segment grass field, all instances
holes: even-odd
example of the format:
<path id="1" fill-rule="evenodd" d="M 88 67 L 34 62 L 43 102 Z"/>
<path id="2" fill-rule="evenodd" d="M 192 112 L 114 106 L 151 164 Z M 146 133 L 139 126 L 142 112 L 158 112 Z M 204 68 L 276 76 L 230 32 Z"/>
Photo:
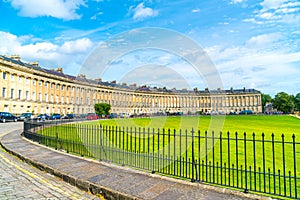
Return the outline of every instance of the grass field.
<path id="1" fill-rule="evenodd" d="M 101 120 L 82 123 L 78 125 L 71 124 L 58 127 L 52 127 L 40 132 L 50 138 L 54 133 L 58 133 L 57 137 L 61 139 L 60 144 L 62 148 L 84 155 L 89 155 L 98 159 L 104 156 L 102 150 L 105 150 L 105 159 L 117 163 L 144 169 L 153 169 L 158 172 L 188 178 L 196 174 L 196 178 L 208 182 L 241 188 L 245 188 L 246 181 L 249 189 L 274 194 L 293 197 L 300 188 L 300 179 L 295 177 L 300 177 L 300 120 L 290 116 L 278 116 L 252 115 L 238 116 L 212 116 L 170 117 Z M 103 128 L 102 134 L 98 135 L 100 124 Z M 191 131 L 193 127 L 195 131 L 193 138 Z M 179 129 L 183 130 L 179 138 Z M 295 134 L 295 143 L 291 143 Z M 220 140 L 220 131 L 222 131 L 222 139 Z M 68 141 L 72 141 L 73 148 Z M 211 178 L 218 178 L 217 182 Z M 264 139 L 261 133 L 265 134 Z M 102 149 L 98 149 L 100 144 Z M 194 157 L 195 161 L 190 160 Z"/>
<path id="2" fill-rule="evenodd" d="M 249 135 L 252 135 L 252 133 L 256 133 L 258 135 L 265 133 L 266 137 L 270 138 L 272 133 L 274 133 L 276 139 L 281 139 L 281 135 L 284 134 L 287 140 L 291 140 L 291 137 L 294 133 L 296 136 L 296 141 L 300 141 L 300 119 L 291 116 L 283 115 L 274 115 L 270 116 L 264 115 L 232 115 L 228 116 L 213 116 L 213 120 L 219 121 L 215 127 L 210 127 L 210 123 L 212 119 L 211 116 L 173 117 L 144 118 L 124 119 L 120 119 L 102 120 L 94 122 L 89 122 L 89 124 L 101 124 L 105 126 L 131 127 L 150 128 L 181 129 L 186 129 L 190 130 L 193 128 L 200 131 L 213 130 L 216 132 L 224 131 L 225 133 L 229 131 L 232 135 L 233 133 L 238 132 L 240 136 L 245 132 Z"/>

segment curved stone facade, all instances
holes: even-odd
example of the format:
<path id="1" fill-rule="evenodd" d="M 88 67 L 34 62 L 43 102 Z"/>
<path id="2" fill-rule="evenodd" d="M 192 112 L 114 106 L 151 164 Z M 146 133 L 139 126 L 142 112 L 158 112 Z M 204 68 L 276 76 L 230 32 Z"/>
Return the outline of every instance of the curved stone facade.
<path id="1" fill-rule="evenodd" d="M 142 86 L 118 84 L 114 81 L 110 82 L 103 82 L 99 79 L 93 80 L 87 79 L 84 75 L 72 76 L 63 73 L 62 68 L 55 70 L 49 70 L 38 66 L 38 63 L 28 63 L 22 62 L 18 56 L 7 57 L 5 56 L 0 56 L 0 83 L 1 87 L 0 106 L 0 111 L 7 111 L 16 114 L 25 112 L 44 113 L 50 114 L 55 113 L 65 114 L 69 113 L 82 114 L 94 112 L 94 103 L 105 102 L 111 104 L 111 113 L 142 114 L 148 114 L 171 113 L 181 112 L 184 114 L 193 114 L 197 112 L 210 113 L 221 113 L 238 112 L 244 110 L 251 110 L 255 113 L 262 113 L 261 98 L 261 93 L 255 89 L 221 90 L 220 89 L 211 91 L 207 89 L 199 92 L 196 88 L 192 91 L 188 90 L 180 90 Z"/>

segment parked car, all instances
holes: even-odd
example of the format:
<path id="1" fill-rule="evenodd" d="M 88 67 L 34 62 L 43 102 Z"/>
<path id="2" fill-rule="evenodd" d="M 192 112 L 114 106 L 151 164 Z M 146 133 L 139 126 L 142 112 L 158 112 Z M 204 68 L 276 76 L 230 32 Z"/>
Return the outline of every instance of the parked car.
<path id="1" fill-rule="evenodd" d="M 50 118 L 50 116 L 46 114 L 41 114 L 37 116 L 37 120 L 49 120 Z"/>
<path id="2" fill-rule="evenodd" d="M 17 117 L 12 114 L 8 112 L 0 112 L 0 121 L 3 123 L 10 121 L 17 122 L 18 118 L 17 120 Z"/>
<path id="3" fill-rule="evenodd" d="M 72 114 L 67 114 L 61 117 L 63 119 L 73 119 L 74 117 L 74 115 Z"/>
<path id="4" fill-rule="evenodd" d="M 17 117 L 18 122 L 19 121 L 23 121 L 32 119 L 35 117 L 31 114 L 33 113 L 22 113 L 21 115 Z"/>
<path id="5" fill-rule="evenodd" d="M 241 115 L 245 115 L 252 114 L 252 110 L 244 110 L 238 113 Z"/>
<path id="6" fill-rule="evenodd" d="M 117 113 L 112 113 L 107 117 L 110 118 L 117 118 L 118 117 Z"/>
<path id="7" fill-rule="evenodd" d="M 61 115 L 59 114 L 52 114 L 50 117 L 51 120 L 61 119 Z"/>
<path id="8" fill-rule="evenodd" d="M 87 114 L 81 114 L 80 113 L 79 118 L 86 118 L 87 116 Z"/>
<path id="9" fill-rule="evenodd" d="M 95 120 L 99 119 L 99 116 L 97 114 L 93 113 L 88 113 L 86 117 L 88 120 Z"/>

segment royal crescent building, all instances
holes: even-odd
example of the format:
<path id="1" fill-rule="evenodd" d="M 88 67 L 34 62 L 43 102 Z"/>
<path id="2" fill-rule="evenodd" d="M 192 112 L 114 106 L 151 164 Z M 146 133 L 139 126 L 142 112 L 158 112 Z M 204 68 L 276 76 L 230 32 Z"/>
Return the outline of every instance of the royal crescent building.
<path id="1" fill-rule="evenodd" d="M 19 114 L 25 112 L 31 112 L 35 114 L 45 113 L 49 114 L 56 113 L 65 114 L 69 113 L 80 114 L 85 114 L 90 112 L 94 112 L 94 104 L 104 102 L 111 105 L 111 113 L 142 114 L 174 113 L 179 112 L 184 114 L 207 113 L 222 113 L 239 112 L 243 110 L 252 110 L 253 114 L 262 112 L 261 99 L 261 92 L 254 89 L 238 89 L 220 90 L 222 89 L 211 90 L 207 89 L 201 90 L 196 89 L 192 90 L 182 89 L 180 90 L 154 87 L 120 84 L 115 81 L 109 82 L 104 82 L 100 78 L 92 80 L 82 75 L 74 76 L 63 73 L 62 68 L 52 70 L 40 67 L 37 62 L 29 63 L 22 61 L 20 56 L 0 56 L 0 85 L 1 89 L 0 104 L 0 111 L 10 112 L 14 114 Z"/>

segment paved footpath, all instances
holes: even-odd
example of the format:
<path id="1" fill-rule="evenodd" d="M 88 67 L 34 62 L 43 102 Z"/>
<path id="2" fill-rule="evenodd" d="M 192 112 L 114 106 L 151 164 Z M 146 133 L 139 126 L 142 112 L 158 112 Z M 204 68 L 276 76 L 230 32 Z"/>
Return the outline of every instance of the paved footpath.
<path id="1" fill-rule="evenodd" d="M 20 136 L 20 130 L 6 135 L 1 139 L 1 144 L 10 152 L 20 157 L 20 158 L 42 170 L 54 175 L 69 183 L 94 194 L 101 194 L 107 199 L 122 199 L 126 200 L 133 199 L 211 199 L 217 200 L 232 199 L 267 199 L 267 198 L 230 190 L 213 187 L 203 184 L 195 183 L 164 177 L 159 175 L 142 172 L 124 167 L 109 164 L 69 155 L 60 151 L 56 151 L 26 140 Z M 38 191 L 40 195 L 46 195 L 40 187 L 36 186 L 37 188 L 27 192 L 27 195 L 32 195 Z M 0 194 L 6 194 L 4 189 Z M 53 189 L 49 194 L 54 194 Z M 35 180 L 31 180 L 34 184 Z M 11 190 L 8 186 L 7 190 Z M 59 196 L 54 196 L 59 198 Z"/>
<path id="2" fill-rule="evenodd" d="M 11 200 L 20 199 L 84 199 L 99 199 L 95 196 L 90 194 L 60 180 L 52 175 L 46 173 L 22 161 L 21 160 L 5 151 L 3 148 L 0 148 L 0 199 L 7 199 Z M 22 123 L 18 122 L 19 123 L 10 123 L 0 124 L 0 136 L 4 135 L 4 133 L 22 128 Z"/>

